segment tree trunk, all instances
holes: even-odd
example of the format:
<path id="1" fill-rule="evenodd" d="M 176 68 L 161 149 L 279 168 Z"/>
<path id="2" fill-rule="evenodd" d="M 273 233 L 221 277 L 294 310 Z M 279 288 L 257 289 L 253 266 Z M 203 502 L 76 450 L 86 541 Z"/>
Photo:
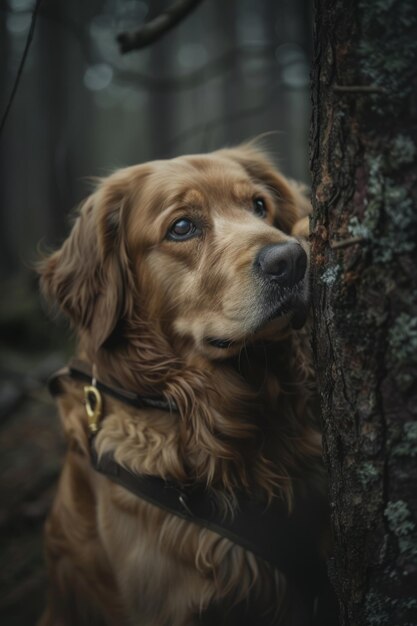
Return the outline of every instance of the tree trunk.
<path id="1" fill-rule="evenodd" d="M 339 599 L 342 626 L 415 626 L 417 622 L 417 223 L 416 120 L 417 6 L 414 0 L 316 0 L 313 81 L 313 118 L 311 140 L 311 165 L 313 176 L 312 267 L 315 328 L 314 345 L 323 418 L 325 459 L 328 467 L 335 547 L 329 570 Z"/>

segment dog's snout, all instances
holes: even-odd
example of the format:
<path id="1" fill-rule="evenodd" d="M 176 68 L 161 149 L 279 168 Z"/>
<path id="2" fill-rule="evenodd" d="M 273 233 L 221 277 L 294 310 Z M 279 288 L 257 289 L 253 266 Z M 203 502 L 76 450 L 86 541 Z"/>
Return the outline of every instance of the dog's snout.
<path id="1" fill-rule="evenodd" d="M 295 242 L 287 242 L 268 246 L 261 249 L 257 257 L 257 265 L 263 275 L 271 280 L 278 282 L 281 286 L 291 287 L 301 280 L 305 274 L 307 266 L 307 256 L 304 250 L 300 244 Z"/>

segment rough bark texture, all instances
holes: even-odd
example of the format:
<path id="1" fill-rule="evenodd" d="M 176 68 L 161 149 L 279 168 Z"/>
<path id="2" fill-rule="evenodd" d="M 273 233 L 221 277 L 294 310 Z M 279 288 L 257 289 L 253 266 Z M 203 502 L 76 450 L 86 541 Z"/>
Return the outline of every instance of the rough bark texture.
<path id="1" fill-rule="evenodd" d="M 311 163 L 313 178 L 312 261 L 315 326 L 314 342 L 324 426 L 325 457 L 328 464 L 335 545 L 331 574 L 341 606 L 341 623 L 345 626 L 416 626 L 417 620 L 417 291 L 416 126 L 417 6 L 415 0 L 317 0 L 315 10 L 315 54 L 313 72 L 313 124 L 311 140 Z"/>

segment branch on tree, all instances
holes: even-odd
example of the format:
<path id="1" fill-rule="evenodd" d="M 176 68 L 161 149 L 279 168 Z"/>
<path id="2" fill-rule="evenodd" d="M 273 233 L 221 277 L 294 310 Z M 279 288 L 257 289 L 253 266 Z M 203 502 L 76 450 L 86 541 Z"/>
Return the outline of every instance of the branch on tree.
<path id="1" fill-rule="evenodd" d="M 378 93 L 381 94 L 385 94 L 388 92 L 385 88 L 375 85 L 339 85 L 337 84 L 333 86 L 333 91 L 343 93 L 361 94 L 359 93 L 368 94 Z"/>
<path id="2" fill-rule="evenodd" d="M 333 249 L 340 249 L 352 246 L 353 245 L 362 243 L 367 240 L 365 238 L 360 236 L 355 236 L 357 237 L 353 237 L 345 239 L 344 239 L 331 243 L 330 246 Z"/>
<path id="3" fill-rule="evenodd" d="M 131 51 L 143 48 L 151 44 L 158 39 L 184 19 L 187 15 L 193 11 L 196 6 L 202 2 L 202 0 L 177 0 L 174 4 L 152 20 L 134 32 L 129 32 L 120 33 L 117 37 L 121 53 L 124 54 Z"/>
<path id="4" fill-rule="evenodd" d="M 7 120 L 17 90 L 24 67 L 30 46 L 34 33 L 36 20 L 42 0 L 37 0 L 33 10 L 31 22 L 25 46 L 15 80 L 13 87 L 0 124 L 0 136 L 1 136 Z"/>

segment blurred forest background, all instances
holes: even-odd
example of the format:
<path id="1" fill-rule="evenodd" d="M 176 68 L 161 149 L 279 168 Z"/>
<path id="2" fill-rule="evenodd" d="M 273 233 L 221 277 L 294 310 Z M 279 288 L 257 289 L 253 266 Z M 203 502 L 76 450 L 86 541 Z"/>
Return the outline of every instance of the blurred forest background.
<path id="1" fill-rule="evenodd" d="M 310 115 L 309 78 L 311 50 L 311 6 L 309 0 L 205 0 L 179 25 L 149 47 L 122 56 L 115 38 L 119 32 L 135 30 L 171 4 L 172 0 L 43 0 L 39 9 L 34 36 L 7 123 L 0 138 L 0 468 L 2 497 L 0 515 L 0 621 L 8 626 L 33 624 L 43 605 L 45 573 L 42 560 L 41 529 L 52 495 L 64 448 L 55 409 L 44 387 L 47 376 L 65 361 L 72 348 L 66 325 L 48 320 L 38 294 L 34 264 L 41 250 L 57 247 L 68 232 L 70 211 L 91 191 L 90 176 L 104 176 L 115 168 L 154 159 L 210 150 L 237 143 L 269 131 L 277 131 L 264 139 L 285 175 L 309 182 L 307 150 Z M 0 116 L 7 105 L 31 25 L 34 0 L 0 0 Z"/>

